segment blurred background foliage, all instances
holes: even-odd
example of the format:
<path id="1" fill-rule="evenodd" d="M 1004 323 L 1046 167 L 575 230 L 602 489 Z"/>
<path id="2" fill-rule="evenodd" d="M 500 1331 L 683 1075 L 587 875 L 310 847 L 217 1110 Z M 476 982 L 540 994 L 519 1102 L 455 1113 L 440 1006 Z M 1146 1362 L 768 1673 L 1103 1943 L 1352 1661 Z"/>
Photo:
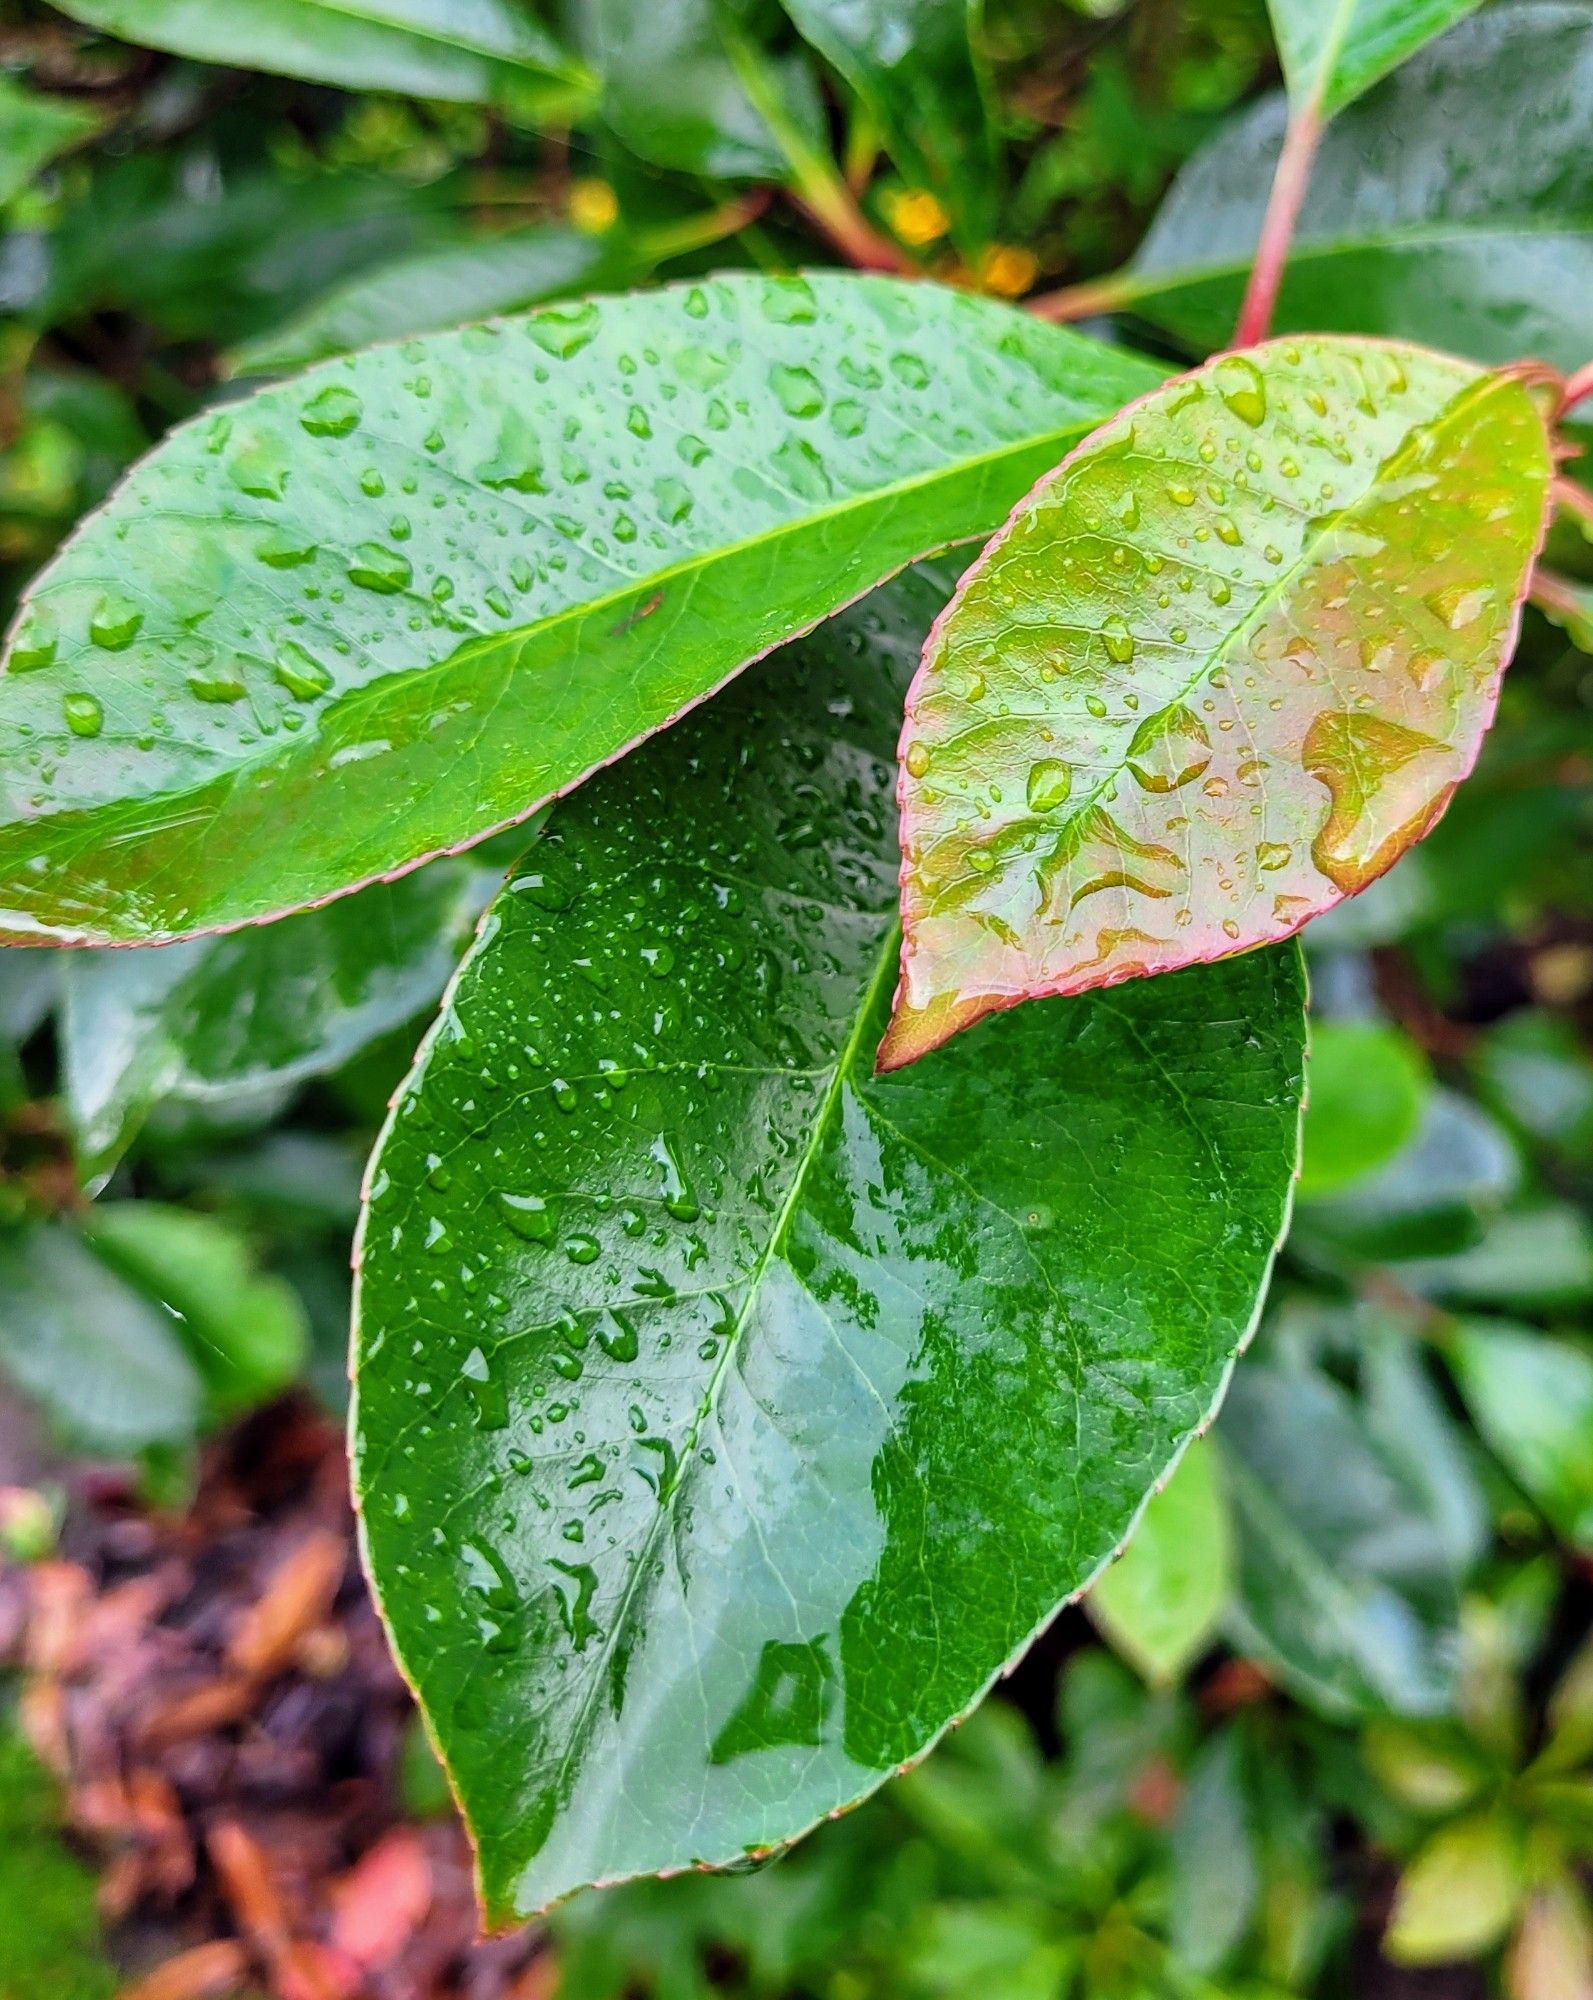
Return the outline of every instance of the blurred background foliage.
<path id="1" fill-rule="evenodd" d="M 555 1919 L 539 1995 L 920 2000 L 1419 1994 L 1573 2000 L 1593 1996 L 1593 1651 L 1593 1058 L 1593 660 L 1533 612 L 1479 771 L 1423 846 L 1307 934 L 1317 1020 L 1300 1202 L 1265 1320 L 1212 1436 L 1191 1448 L 1118 1565 L 1044 1637 L 1001 1692 L 919 1770 L 785 1858 L 730 1877 L 641 1884 L 579 1899 Z M 0 610 L 127 464 L 178 419 L 327 354 L 550 299 L 718 268 L 856 261 L 1020 298 L 1102 280 L 1118 333 L 1171 358 L 1194 349 L 1201 313 L 1143 303 L 1120 276 L 1157 214 L 1148 268 L 1210 263 L 1214 194 L 1233 185 L 1278 76 L 1263 0 L 572 0 L 522 17 L 525 59 L 416 69 L 414 49 L 376 41 L 335 62 L 264 0 L 0 0 Z M 140 1505 L 181 1512 L 207 1440 L 273 1398 L 308 1393 L 341 1410 L 351 1236 L 364 1154 L 454 961 L 521 834 L 272 927 L 146 953 L 0 951 L 0 1368 L 19 1398 L 0 1428 L 0 1535 L 13 1571 L 66 1550 L 106 1464 L 132 1466 Z M 1329 190 L 1317 234 L 1363 245 L 1341 324 L 1409 333 L 1400 285 L 1418 281 L 1425 336 L 1473 353 L 1527 334 L 1593 355 L 1593 290 L 1572 282 L 1593 238 L 1588 150 L 1527 185 L 1531 137 L 1438 67 L 1444 151 L 1413 165 L 1469 187 L 1503 242 L 1543 229 L 1568 242 L 1558 280 L 1478 312 L 1463 283 L 1435 291 L 1365 219 L 1365 189 Z M 53 1784 L 14 1733 L 0 1737 L 0 1997 L 109 1993 L 86 1868 L 58 1842 Z M 1550 36 L 1593 16 L 1578 0 L 1501 0 L 1542 60 L 1517 66 L 1559 135 L 1593 137 L 1593 87 L 1570 96 Z M 1356 110 L 1363 160 L 1418 143 L 1397 78 Z M 414 1821 L 448 1809 L 418 1737 L 392 1774 Z M 1512 152 L 1514 185 L 1476 196 L 1464 148 Z M 1559 566 L 1593 579 L 1593 550 L 1566 545 Z"/>

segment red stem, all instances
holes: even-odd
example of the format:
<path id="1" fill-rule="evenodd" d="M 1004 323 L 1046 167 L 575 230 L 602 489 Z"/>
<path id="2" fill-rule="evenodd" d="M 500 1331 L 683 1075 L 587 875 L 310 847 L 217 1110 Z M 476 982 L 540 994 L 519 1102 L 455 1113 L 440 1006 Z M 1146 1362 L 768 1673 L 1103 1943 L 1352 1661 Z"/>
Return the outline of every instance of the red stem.
<path id="1" fill-rule="evenodd" d="M 1559 414 L 1563 417 L 1582 401 L 1593 395 L 1593 361 L 1573 373 L 1566 383 Z"/>
<path id="2" fill-rule="evenodd" d="M 1235 347 L 1251 346 L 1267 337 L 1300 210 L 1325 125 L 1315 102 L 1304 106 L 1288 127 L 1273 180 L 1256 255 L 1234 336 Z"/>
<path id="3" fill-rule="evenodd" d="M 1577 518 L 1586 532 L 1593 538 L 1593 495 L 1570 479 L 1559 477 L 1554 482 L 1554 497 L 1556 504 Z"/>
<path id="4" fill-rule="evenodd" d="M 1541 608 L 1557 615 L 1562 619 L 1580 616 L 1582 608 L 1581 601 L 1573 585 L 1555 573 L 1539 566 L 1533 571 L 1528 590 L 1528 597 Z"/>
<path id="5" fill-rule="evenodd" d="M 1117 310 L 1131 302 L 1139 287 L 1134 274 L 1120 271 L 1030 298 L 1024 302 L 1025 309 L 1036 316 L 1051 322 L 1063 323 Z"/>

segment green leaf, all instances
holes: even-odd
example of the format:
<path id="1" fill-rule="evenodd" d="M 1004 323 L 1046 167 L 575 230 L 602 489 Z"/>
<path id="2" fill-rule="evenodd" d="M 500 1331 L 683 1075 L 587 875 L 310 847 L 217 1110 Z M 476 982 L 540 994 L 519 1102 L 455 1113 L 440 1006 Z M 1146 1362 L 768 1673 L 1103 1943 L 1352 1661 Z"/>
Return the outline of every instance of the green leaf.
<path id="1" fill-rule="evenodd" d="M 46 164 L 99 128 L 100 115 L 68 100 L 39 94 L 11 77 L 0 75 L 0 206 L 12 202 Z"/>
<path id="2" fill-rule="evenodd" d="M 602 81 L 604 121 L 638 158 L 679 172 L 723 179 L 785 180 L 791 174 L 789 141 L 828 154 L 824 115 L 810 71 L 800 56 L 772 56 L 741 40 L 740 23 L 727 0 L 589 0 L 581 16 L 584 51 Z"/>
<path id="3" fill-rule="evenodd" d="M 1487 9 L 1330 127 L 1315 163 L 1273 320 L 1277 330 L 1371 332 L 1433 344 L 1491 365 L 1533 355 L 1569 372 L 1593 354 L 1593 25 L 1586 8 L 1560 0 L 1523 0 L 1523 4 Z M 1282 96 L 1268 99 L 1227 127 L 1184 169 L 1153 225 L 1119 294 L 1126 308 L 1199 350 L 1227 344 L 1251 265 L 1286 120 Z"/>
<path id="4" fill-rule="evenodd" d="M 103 1952 L 94 1874 L 69 1849 L 64 1841 L 57 1786 L 7 1719 L 0 1719 L 0 1992 L 8 2000 L 110 2000 L 124 1983 Z"/>
<path id="5" fill-rule="evenodd" d="M 895 165 L 906 178 L 936 192 L 976 246 L 988 237 L 999 192 L 1000 150 L 990 119 L 984 83 L 972 38 L 978 24 L 980 0 L 827 0 L 783 0 L 801 35 L 844 77 L 876 120 Z"/>
<path id="6" fill-rule="evenodd" d="M 247 1244 L 232 1228 L 214 1218 L 150 1202 L 125 1200 L 93 1208 L 83 1223 L 87 1242 L 107 1266 L 174 1314 L 191 1357 L 206 1385 L 210 1416 L 217 1421 L 257 1404 L 293 1384 L 308 1348 L 308 1326 L 295 1292 L 281 1278 L 257 1273 Z"/>
<path id="7" fill-rule="evenodd" d="M 1303 1698 L 1335 1716 L 1384 1711 L 1411 1714 L 1441 1713 L 1451 1698 L 1459 1603 L 1454 1557 L 1445 1525 L 1371 1436 L 1352 1399 L 1321 1374 L 1251 1362 L 1237 1376 L 1223 1414 L 1220 1436 L 1237 1529 L 1239 1600 L 1232 1620 L 1238 1642 L 1276 1670 Z"/>
<path id="8" fill-rule="evenodd" d="M 1397 1277 L 1405 1287 L 1459 1306 L 1501 1307 L 1527 1312 L 1576 1307 L 1593 1299 L 1593 1227 L 1580 1209 L 1567 1202 L 1542 1201 L 1495 1216 L 1475 1243 L 1450 1255 L 1406 1260 L 1397 1265 Z"/>
<path id="9" fill-rule="evenodd" d="M 1572 1545 L 1593 1554 L 1593 1356 L 1582 1344 L 1497 1321 L 1463 1318 L 1446 1335 L 1442 1346 L 1464 1401 L 1482 1437 L 1556 1529 Z"/>
<path id="10" fill-rule="evenodd" d="M 456 858 L 438 862 L 397 883 L 376 885 L 347 900 L 270 925 L 148 951 L 64 954 L 61 967 L 64 994 L 59 1045 L 67 1109 L 84 1166 L 101 1170 L 125 1148 L 155 1104 L 167 1102 L 224 1110 L 240 1096 L 279 1089 L 338 1067 L 383 1034 L 411 1019 L 438 998 L 478 914 L 498 886 L 499 871 Z"/>
<path id="11" fill-rule="evenodd" d="M 1525 1885 L 1520 1835 L 1502 1815 L 1480 1814 L 1441 1829 L 1424 1845 L 1401 1878 L 1383 1950 L 1398 1964 L 1419 1965 L 1479 1957 L 1502 1939 L 1518 1910 Z"/>
<path id="12" fill-rule="evenodd" d="M 1230 1959 L 1255 1916 L 1262 1884 L 1243 1780 L 1241 1742 L 1237 1731 L 1229 1726 L 1204 1745 L 1192 1768 L 1170 1835 L 1169 1940 L 1178 1961 L 1198 1973 L 1213 1974 Z"/>
<path id="13" fill-rule="evenodd" d="M 1380 1022 L 1326 1022 L 1313 1024 L 1308 1071 L 1307 1116 L 1304 1129 L 1300 1189 L 1303 1198 L 1336 1194 L 1390 1163 L 1416 1135 L 1432 1088 L 1429 1071 L 1418 1047 L 1400 1029 Z"/>
<path id="14" fill-rule="evenodd" d="M 590 80 L 576 62 L 557 46 L 530 8 L 509 0 L 230 0 L 219 10 L 212 0 L 61 0 L 61 11 L 80 22 L 137 43 L 202 60 L 339 85 L 352 90 L 398 92 L 431 99 L 485 104 L 527 119 L 576 115 L 589 98 Z"/>
<path id="15" fill-rule="evenodd" d="M 923 285 L 821 273 L 809 280 L 745 277 L 565 307 L 338 361 L 181 427 L 80 530 L 28 594 L 0 691 L 0 936 L 141 942 L 254 920 L 331 896 L 517 820 L 697 701 L 741 666 L 931 549 L 988 531 L 1033 479 L 1100 416 L 1154 379 L 1149 366 L 995 304 Z"/>
<path id="16" fill-rule="evenodd" d="M 395 1646 L 426 1710 L 477 1840 L 486 1904 L 494 1922 L 596 1880 L 736 1857 L 795 1836 L 923 1751 L 1124 1540 L 1144 1496 L 1209 1412 L 1252 1319 L 1287 1202 L 1302 1060 L 1298 962 L 1288 951 L 1078 1004 L 1025 1011 L 908 1077 L 869 1074 L 896 954 L 890 759 L 903 685 L 940 592 L 916 576 L 831 624 L 564 804 L 485 921 L 382 1139 L 361 1234 L 353 1456 L 369 1557 Z"/>
<path id="17" fill-rule="evenodd" d="M 443 330 L 537 305 L 554 298 L 637 282 L 646 266 L 636 249 L 565 227 L 541 224 L 395 259 L 335 288 L 277 329 L 243 345 L 230 358 L 234 374 L 286 372 L 381 341 Z"/>
<path id="18" fill-rule="evenodd" d="M 1544 530 L 1554 461 L 1544 419 L 1524 383 L 1417 349 L 1339 339 L 1306 339 L 1226 356 L 1153 392 L 1096 431 L 1020 504 L 938 621 L 908 699 L 901 775 L 904 947 L 901 988 L 881 1064 L 907 1063 L 985 1014 L 1043 994 L 1076 992 L 1227 955 L 1285 935 L 1382 874 L 1435 820 L 1478 754 Z"/>
<path id="19" fill-rule="evenodd" d="M 1268 0 L 1291 99 L 1299 110 L 1307 110 L 1321 118 L 1332 117 L 1427 43 L 1477 8 L 1482 0 Z"/>
<path id="20" fill-rule="evenodd" d="M 1096 1583 L 1085 1602 L 1096 1624 L 1111 1644 L 1154 1686 L 1175 1683 L 1212 1640 L 1225 1607 L 1231 1580 L 1231 1538 L 1225 1497 L 1217 1478 L 1212 1450 L 1190 1449 L 1164 1488 L 1150 1499 L 1123 1555 Z"/>
<path id="21" fill-rule="evenodd" d="M 201 1411 L 201 1380 L 183 1345 L 175 1319 L 159 1302 L 117 1276 L 67 1225 L 42 1224 L 0 1234 L 0 1368 L 46 1411 L 57 1431 L 80 1448 L 128 1457 L 151 1445 L 188 1443 L 198 1431 Z"/>

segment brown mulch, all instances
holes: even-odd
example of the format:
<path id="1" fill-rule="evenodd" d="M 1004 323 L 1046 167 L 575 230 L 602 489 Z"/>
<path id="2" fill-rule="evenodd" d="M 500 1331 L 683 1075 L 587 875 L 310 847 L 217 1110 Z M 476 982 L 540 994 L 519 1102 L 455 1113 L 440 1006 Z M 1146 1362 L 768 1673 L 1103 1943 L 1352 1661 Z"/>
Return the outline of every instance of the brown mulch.
<path id="1" fill-rule="evenodd" d="M 0 1566 L 0 1664 L 22 1672 L 21 1718 L 34 1748 L 64 1783 L 70 1826 L 101 1867 L 103 1909 L 130 1973 L 123 2000 L 198 2000 L 267 1992 L 282 2000 L 549 2000 L 557 1975 L 533 1933 L 479 1943 L 468 1844 L 454 1816 L 417 1824 L 400 1806 L 397 1769 L 414 1710 L 392 1663 L 356 1561 L 342 1437 L 309 1403 L 294 1399 L 265 1410 L 215 1443 L 205 1458 L 196 1503 L 181 1516 L 140 1511 L 118 1476 L 80 1479 L 59 1556 L 26 1568 Z"/>

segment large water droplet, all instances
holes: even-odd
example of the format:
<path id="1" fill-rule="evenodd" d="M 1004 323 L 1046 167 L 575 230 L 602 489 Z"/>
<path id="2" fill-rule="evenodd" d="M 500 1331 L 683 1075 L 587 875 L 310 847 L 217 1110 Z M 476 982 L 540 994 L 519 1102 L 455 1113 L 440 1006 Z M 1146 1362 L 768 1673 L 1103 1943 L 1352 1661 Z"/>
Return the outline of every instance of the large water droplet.
<path id="1" fill-rule="evenodd" d="M 1026 800 L 1030 810 L 1039 813 L 1047 813 L 1055 810 L 1067 801 L 1072 789 L 1072 771 L 1070 765 L 1059 759 L 1047 758 L 1038 760 L 1029 771 L 1026 787 Z"/>
<path id="2" fill-rule="evenodd" d="M 26 615 L 13 638 L 8 669 L 16 674 L 34 671 L 49 667 L 55 660 L 59 642 L 59 627 L 55 614 L 44 606 L 34 605 Z"/>
<path id="3" fill-rule="evenodd" d="M 824 393 L 816 377 L 805 367 L 781 364 L 771 370 L 770 383 L 776 397 L 786 414 L 794 418 L 806 419 L 818 414 L 824 409 Z"/>
<path id="4" fill-rule="evenodd" d="M 400 554 L 382 544 L 373 541 L 359 544 L 353 552 L 346 571 L 350 580 L 359 586 L 381 594 L 395 594 L 409 587 L 413 574 L 411 564 Z"/>
<path id="5" fill-rule="evenodd" d="M 689 1180 L 675 1141 L 668 1133 L 659 1135 L 650 1149 L 652 1159 L 662 1170 L 664 1186 L 663 1203 L 667 1213 L 676 1219 L 685 1222 L 697 1221 L 701 1211 L 699 1202 Z"/>
<path id="6" fill-rule="evenodd" d="M 500 1210 L 510 1229 L 526 1240 L 544 1244 L 552 1242 L 556 1233 L 554 1217 L 546 1200 L 538 1195 L 501 1192 L 498 1197 Z"/>
<path id="7" fill-rule="evenodd" d="M 1130 743 L 1126 760 L 1130 771 L 1143 790 L 1159 794 L 1169 793 L 1200 776 L 1208 768 L 1212 753 L 1210 739 L 1203 723 L 1188 707 L 1176 704 L 1142 721 Z"/>
<path id="8" fill-rule="evenodd" d="M 91 616 L 89 627 L 90 638 L 95 645 L 106 650 L 120 651 L 132 644 L 144 621 L 143 611 L 128 598 L 116 592 L 107 592 L 100 597 Z"/>
<path id="9" fill-rule="evenodd" d="M 303 700 L 313 699 L 327 691 L 332 684 L 332 674 L 314 655 L 296 641 L 287 640 L 279 647 L 274 666 L 274 678 L 295 698 Z"/>
<path id="10" fill-rule="evenodd" d="M 1119 664 L 1127 664 L 1135 658 L 1136 644 L 1124 618 L 1115 614 L 1106 620 L 1102 628 L 1102 637 L 1111 660 Z"/>
<path id="11" fill-rule="evenodd" d="M 301 410 L 300 421 L 303 428 L 312 435 L 336 437 L 346 436 L 357 427 L 363 414 L 363 405 L 359 396 L 344 384 L 330 384 L 311 396 Z"/>
<path id="12" fill-rule="evenodd" d="M 1255 363 L 1243 355 L 1227 355 L 1217 363 L 1213 372 L 1218 393 L 1228 409 L 1249 427 L 1260 427 L 1267 415 L 1267 394 L 1263 376 Z"/>
<path id="13" fill-rule="evenodd" d="M 85 738 L 97 737 L 103 726 L 103 710 L 99 701 L 92 695 L 85 692 L 71 692 L 64 697 L 63 708 L 68 727 L 74 735 Z"/>
<path id="14" fill-rule="evenodd" d="M 476 1346 L 468 1355 L 461 1372 L 475 1404 L 476 1422 L 480 1429 L 494 1431 L 506 1429 L 509 1419 L 506 1385 L 493 1374 L 482 1350 Z"/>

